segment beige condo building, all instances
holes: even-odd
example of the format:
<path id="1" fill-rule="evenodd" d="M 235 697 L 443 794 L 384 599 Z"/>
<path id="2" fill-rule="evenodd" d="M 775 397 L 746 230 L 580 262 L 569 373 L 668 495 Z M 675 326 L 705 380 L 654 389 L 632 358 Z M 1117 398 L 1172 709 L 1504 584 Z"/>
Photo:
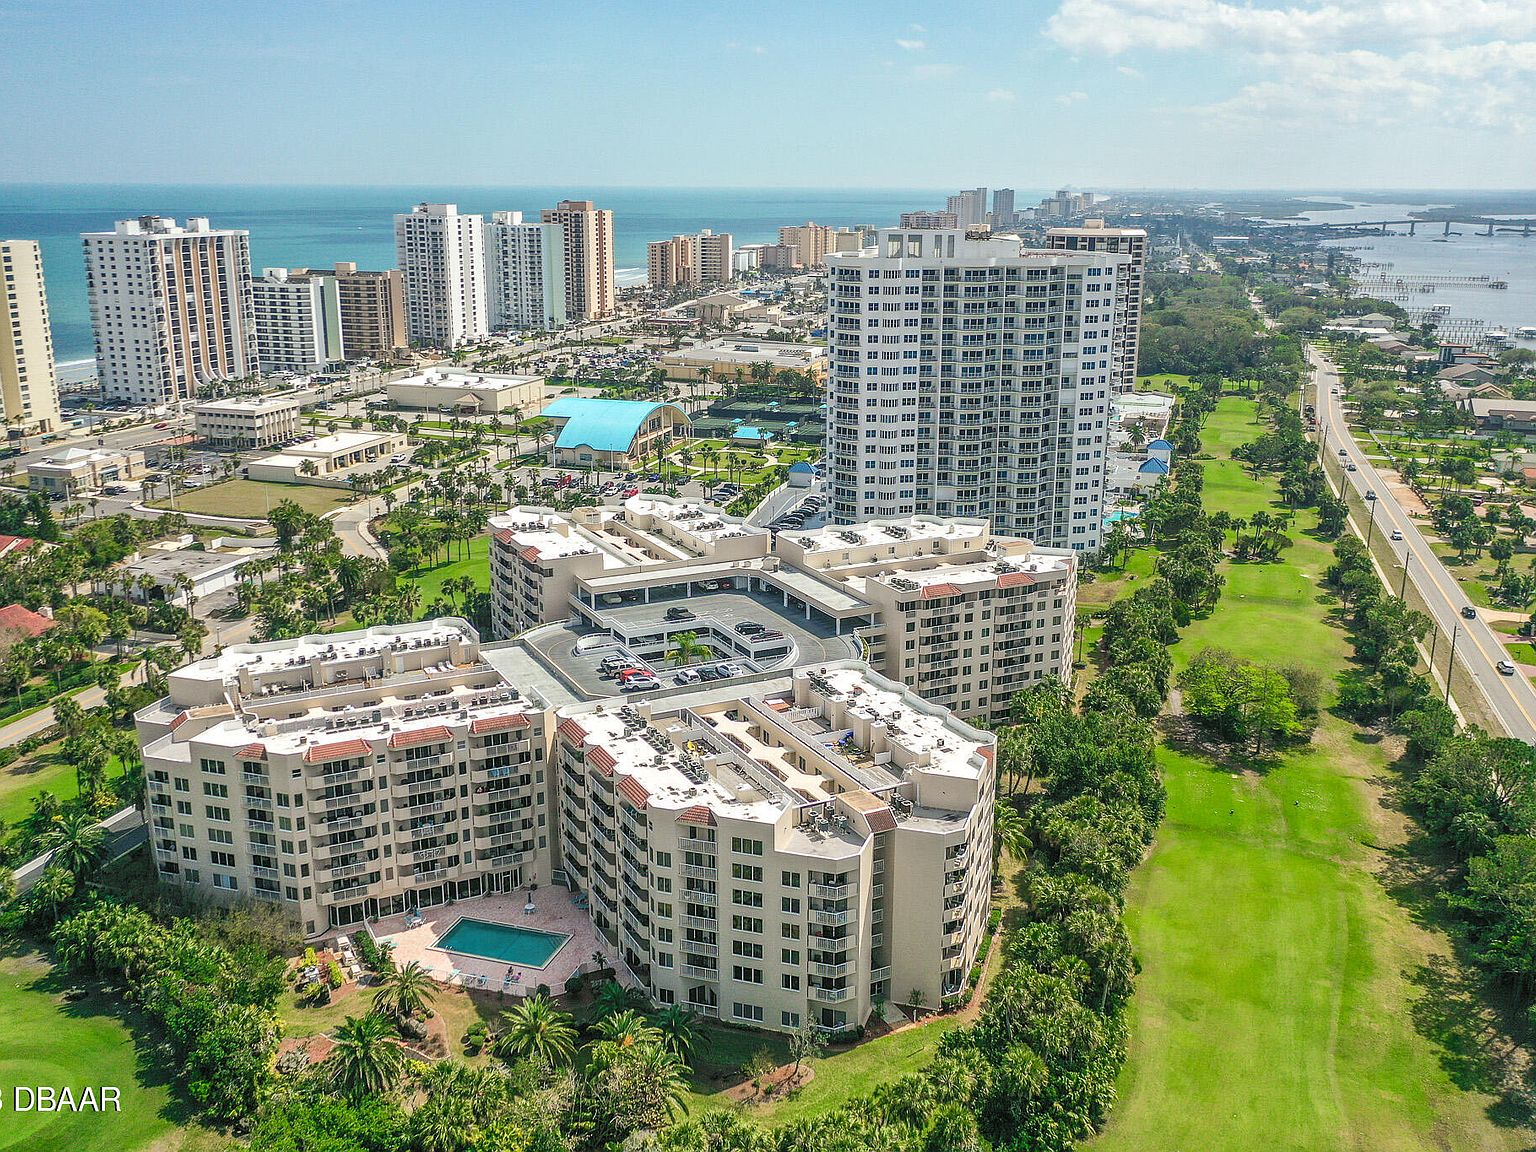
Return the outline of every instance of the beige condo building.
<path id="1" fill-rule="evenodd" d="M 360 271 L 354 262 L 337 262 L 330 272 L 313 269 L 293 269 L 288 276 L 291 281 L 300 281 L 312 277 L 328 277 L 334 281 L 338 304 L 342 357 L 347 360 L 390 357 L 396 350 L 408 349 L 404 279 L 400 270 Z"/>
<path id="2" fill-rule="evenodd" d="M 596 209 L 592 201 L 567 200 L 541 212 L 542 223 L 560 225 L 564 239 L 566 318 L 569 323 L 603 318 L 612 315 L 615 309 L 615 294 L 613 214 L 610 210 Z"/>
<path id="3" fill-rule="evenodd" d="M 1148 232 L 1140 228 L 1108 227 L 1103 219 L 1088 219 L 1079 227 L 1056 226 L 1046 230 L 1046 249 L 1063 251 L 1116 253 L 1128 257 L 1116 282 L 1115 311 L 1116 325 L 1114 383 L 1114 392 L 1129 392 L 1135 389 L 1139 358 L 1139 340 L 1143 304 Z"/>
<path id="4" fill-rule="evenodd" d="M 41 255 L 38 243 L 30 240 L 0 240 L 0 302 L 6 330 L 0 334 L 0 398 L 7 430 L 53 432 L 61 425 L 53 348 Z"/>

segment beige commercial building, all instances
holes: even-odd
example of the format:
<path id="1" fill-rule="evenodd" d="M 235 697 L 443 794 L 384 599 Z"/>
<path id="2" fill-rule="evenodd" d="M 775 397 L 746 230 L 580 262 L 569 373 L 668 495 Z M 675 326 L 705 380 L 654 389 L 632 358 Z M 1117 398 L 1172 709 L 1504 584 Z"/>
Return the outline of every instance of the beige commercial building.
<path id="1" fill-rule="evenodd" d="M 615 307 L 613 212 L 595 208 L 591 201 L 562 201 L 553 209 L 544 209 L 541 214 L 542 223 L 559 225 L 563 233 L 565 266 L 566 320 L 572 323 L 603 318 L 613 314 Z"/>
<path id="2" fill-rule="evenodd" d="M 545 381 L 543 377 L 471 372 L 444 368 L 431 368 L 422 373 L 391 382 L 387 386 L 388 399 L 394 407 L 424 411 L 516 416 L 543 403 Z"/>
<path id="3" fill-rule="evenodd" d="M 252 461 L 246 468 L 249 479 L 288 483 L 305 483 L 345 488 L 347 472 L 360 466 L 385 462 L 392 455 L 406 453 L 408 446 L 407 434 L 397 432 L 342 431 L 306 442 L 288 446 L 281 453 Z"/>
<path id="4" fill-rule="evenodd" d="M 664 661 L 673 637 L 686 631 L 745 668 L 774 669 L 799 660 L 859 655 L 880 672 L 961 715 L 993 723 L 1006 719 L 1013 694 L 1053 677 L 1071 681 L 1077 563 L 1074 553 L 992 533 L 985 521 L 916 516 L 772 535 L 698 501 L 640 496 L 616 508 L 577 509 L 567 513 L 518 506 L 492 518 L 491 578 L 493 622 L 498 636 L 511 636 L 570 621 L 578 636 L 607 635 L 637 658 Z M 738 616 L 765 623 L 774 634 L 764 642 L 734 632 Z M 569 649 L 575 637 L 547 645 L 553 651 Z M 578 678 L 587 674 L 579 661 L 567 671 Z"/>
<path id="5" fill-rule="evenodd" d="M 579 700 L 520 645 L 483 647 L 463 620 L 440 620 L 231 648 L 169 674 L 168 695 L 134 717 L 143 752 L 152 854 L 162 881 L 205 897 L 269 899 L 290 909 L 307 936 L 457 902 L 453 919 L 476 916 L 479 896 L 530 892 L 542 904 L 576 893 L 606 947 L 655 998 L 745 1025 L 783 1031 L 809 1023 L 834 1033 L 866 1022 L 876 997 L 905 1002 L 915 988 L 931 1006 L 962 990 L 984 936 L 989 897 L 995 740 L 854 661 L 839 661 L 637 699 Z"/>
<path id="6" fill-rule="evenodd" d="M 214 447 L 241 449 L 269 447 L 295 438 L 302 433 L 301 413 L 303 402 L 291 394 L 223 399 L 200 403 L 192 407 L 196 435 Z"/>
<path id="7" fill-rule="evenodd" d="M 0 399 L 6 430 L 54 432 L 61 424 L 49 315 L 39 244 L 30 240 L 0 240 L 0 320 L 4 320 L 4 331 L 0 333 Z"/>
<path id="8" fill-rule="evenodd" d="M 28 485 L 31 490 L 51 495 L 58 493 L 70 496 L 89 491 L 97 491 L 110 484 L 141 477 L 145 471 L 145 456 L 141 450 L 117 450 L 92 447 L 67 447 L 27 465 Z"/>
<path id="9" fill-rule="evenodd" d="M 1139 339 L 1143 306 L 1147 245 L 1147 232 L 1140 228 L 1107 227 L 1102 219 L 1088 219 L 1079 227 L 1050 227 L 1045 233 L 1047 249 L 1080 252 L 1104 252 L 1122 254 L 1130 259 L 1121 267 L 1116 283 L 1115 383 L 1114 390 L 1121 393 L 1134 391 L 1139 360 Z"/>
<path id="10" fill-rule="evenodd" d="M 409 348 L 403 275 L 399 270 L 359 271 L 353 262 L 337 262 L 331 272 L 314 269 L 294 269 L 289 274 L 290 281 L 300 281 L 312 276 L 333 278 L 338 302 L 342 358 L 347 360 L 388 358 L 397 351 Z"/>
<path id="11" fill-rule="evenodd" d="M 248 231 L 212 228 L 206 218 L 192 217 L 182 227 L 172 218 L 145 216 L 117 222 L 112 232 L 83 233 L 87 284 L 95 336 L 98 378 L 105 398 L 144 404 L 162 404 L 194 397 L 202 384 L 250 377 L 258 371 L 257 346 Z"/>
<path id="12" fill-rule="evenodd" d="M 774 371 L 793 370 L 820 380 L 826 376 L 827 352 L 825 346 L 730 338 L 724 338 L 680 348 L 664 354 L 657 362 L 672 380 L 698 380 L 702 370 L 707 370 L 714 381 L 730 381 L 739 374 L 750 377 L 753 366 L 766 362 Z"/>

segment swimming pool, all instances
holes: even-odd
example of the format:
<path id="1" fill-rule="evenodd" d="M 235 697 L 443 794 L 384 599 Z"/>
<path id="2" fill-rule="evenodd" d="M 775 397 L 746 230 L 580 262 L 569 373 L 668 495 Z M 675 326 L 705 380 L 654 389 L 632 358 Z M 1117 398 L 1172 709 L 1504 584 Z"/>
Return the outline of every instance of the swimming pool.
<path id="1" fill-rule="evenodd" d="M 556 934 L 464 917 L 455 922 L 435 943 L 435 948 L 468 956 L 535 968 L 544 968 L 571 937 L 567 934 Z"/>

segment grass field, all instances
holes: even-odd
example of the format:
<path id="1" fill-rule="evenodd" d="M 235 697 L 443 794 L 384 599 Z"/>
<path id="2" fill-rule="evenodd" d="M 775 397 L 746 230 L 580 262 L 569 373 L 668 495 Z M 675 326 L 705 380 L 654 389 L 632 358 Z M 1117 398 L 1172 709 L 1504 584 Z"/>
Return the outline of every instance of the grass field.
<path id="1" fill-rule="evenodd" d="M 449 561 L 408 576 L 420 587 L 423 608 L 431 604 L 441 593 L 444 582 L 449 579 L 470 576 L 475 578 L 480 589 L 484 590 L 490 588 L 489 555 L 490 535 L 482 535 L 469 540 L 468 558 Z M 459 548 L 457 543 L 454 547 L 455 554 Z"/>
<path id="2" fill-rule="evenodd" d="M 36 954 L 9 952 L 0 960 L 0 1018 L 5 1021 L 6 1039 L 0 1046 L 0 1097 L 6 1104 L 0 1116 L 0 1149 L 4 1152 L 58 1152 L 109 1148 L 124 1152 L 207 1152 L 228 1146 L 229 1140 L 196 1126 L 178 1127 L 188 1122 L 165 1084 L 165 1071 L 154 1057 L 140 1058 L 115 1002 L 97 994 L 75 1003 L 65 1003 L 60 994 L 65 986 Z M 121 1090 L 121 1113 L 17 1113 L 10 1108 L 16 1085 L 51 1085 L 56 1087 L 115 1086 Z"/>
<path id="3" fill-rule="evenodd" d="M 195 514 L 253 518 L 263 518 L 283 500 L 293 501 L 306 511 L 318 515 L 350 503 L 350 494 L 345 490 L 298 484 L 284 484 L 262 481 L 234 479 L 205 487 L 178 493 L 175 499 L 175 511 Z M 160 499 L 152 503 L 152 507 L 171 510 L 170 499 Z"/>
<path id="4" fill-rule="evenodd" d="M 1127 916 L 1142 971 L 1131 1010 L 1131 1056 L 1119 1083 L 1121 1098 L 1094 1152 L 1183 1152 L 1194 1149 L 1373 1150 L 1528 1148 L 1532 1132 L 1494 1121 L 1505 1114 L 1477 1045 L 1497 1045 L 1497 1034 L 1483 1031 L 1474 997 L 1430 906 L 1409 910 L 1387 890 L 1413 867 L 1402 848 L 1407 828 L 1378 794 L 1388 761 L 1381 746 L 1343 721 L 1326 714 L 1311 746 L 1262 765 L 1219 766 L 1165 748 L 1160 755 L 1168 786 L 1168 813 L 1149 859 L 1133 878 Z M 1329 621 L 1317 587 L 1329 549 L 1300 535 L 1281 565 L 1228 565 L 1224 597 L 1214 615 L 1189 627 L 1173 654 L 1180 665 L 1209 644 L 1255 659 L 1308 665 L 1331 679 L 1348 657 L 1346 639 Z M 1238 513 L 1267 504 L 1268 481 L 1243 480 L 1238 470 L 1217 491 L 1207 482 L 1209 506 Z M 1228 450 L 1252 405 L 1227 398 L 1213 418 L 1207 450 Z"/>
<path id="5" fill-rule="evenodd" d="M 0 825 L 11 825 L 25 818 L 32 812 L 32 800 L 43 791 L 50 791 L 61 801 L 73 799 L 78 793 L 74 766 L 65 761 L 59 753 L 59 743 L 43 747 L 0 770 Z M 115 755 L 110 757 L 107 769 L 108 781 L 121 773 L 121 761 Z"/>

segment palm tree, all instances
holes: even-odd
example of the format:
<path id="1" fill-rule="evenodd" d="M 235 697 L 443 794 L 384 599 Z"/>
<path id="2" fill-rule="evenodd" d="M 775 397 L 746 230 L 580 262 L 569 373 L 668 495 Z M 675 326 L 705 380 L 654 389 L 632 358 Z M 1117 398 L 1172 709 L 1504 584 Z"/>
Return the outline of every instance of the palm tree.
<path id="1" fill-rule="evenodd" d="M 607 980 L 595 992 L 591 1009 L 591 1019 L 595 1022 L 612 1015 L 638 1008 L 643 1010 L 650 1008 L 645 994 L 637 989 L 627 988 L 615 980 Z"/>
<path id="2" fill-rule="evenodd" d="M 593 1029 L 601 1040 L 614 1044 L 621 1048 L 630 1047 L 643 1043 L 657 1043 L 663 1039 L 659 1030 L 633 1009 L 627 1009 L 605 1016 Z"/>
<path id="3" fill-rule="evenodd" d="M 707 1038 L 698 1023 L 698 1017 L 696 1013 L 680 1004 L 671 1004 L 655 1018 L 653 1022 L 664 1043 L 670 1047 L 680 1059 L 687 1060 L 694 1048 Z"/>
<path id="4" fill-rule="evenodd" d="M 571 1016 L 558 1010 L 547 996 L 535 995 L 524 1000 L 512 1010 L 502 1014 L 506 1027 L 495 1043 L 494 1050 L 498 1056 L 538 1060 L 550 1066 L 571 1062 L 575 1053 L 576 1030 Z"/>
<path id="5" fill-rule="evenodd" d="M 673 646 L 668 655 L 669 662 L 675 666 L 684 666 L 710 657 L 713 653 L 709 646 L 699 641 L 697 633 L 692 631 L 679 633 L 673 637 Z"/>
<path id="6" fill-rule="evenodd" d="M 387 1095 L 405 1072 L 405 1052 L 394 1039 L 390 1022 L 381 1015 L 371 1013 L 360 1018 L 348 1016 L 335 1032 L 335 1047 L 326 1063 L 334 1087 L 344 1095 L 354 1097 Z"/>
<path id="7" fill-rule="evenodd" d="M 1023 862 L 1030 847 L 1026 826 L 1018 811 L 1010 801 L 998 798 L 995 803 L 993 839 L 993 864 L 994 874 L 998 870 L 1004 853 L 1016 861 Z"/>
<path id="8" fill-rule="evenodd" d="M 94 871 L 104 858 L 106 846 L 105 834 L 93 817 L 84 811 L 75 811 L 56 817 L 53 824 L 39 837 L 38 846 L 44 852 L 53 851 L 52 864 L 67 870 L 77 880 Z"/>
<path id="9" fill-rule="evenodd" d="M 436 987 L 431 977 L 418 961 L 411 961 L 402 968 L 394 969 L 385 976 L 382 986 L 373 999 L 373 1007 L 376 1012 L 402 1020 L 423 1012 L 436 997 Z"/>

